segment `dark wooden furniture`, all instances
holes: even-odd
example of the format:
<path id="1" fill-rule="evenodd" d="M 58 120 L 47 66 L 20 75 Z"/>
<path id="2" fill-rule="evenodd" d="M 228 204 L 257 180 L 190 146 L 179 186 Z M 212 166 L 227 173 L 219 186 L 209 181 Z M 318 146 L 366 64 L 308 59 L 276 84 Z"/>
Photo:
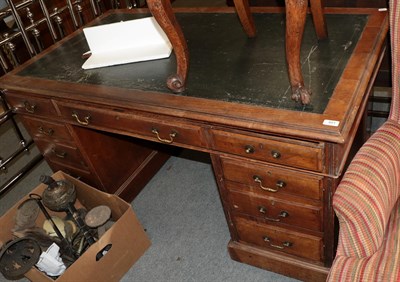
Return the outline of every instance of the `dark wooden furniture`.
<path id="1" fill-rule="evenodd" d="M 7 101 L 21 118 L 52 168 L 74 173 L 100 189 L 118 194 L 128 199 L 139 191 L 142 185 L 132 184 L 137 180 L 144 182 L 141 171 L 148 179 L 165 157 L 164 153 L 178 146 L 210 153 L 214 171 L 231 236 L 228 248 L 233 259 L 303 280 L 324 281 L 335 254 L 335 218 L 330 201 L 351 153 L 357 130 L 362 123 L 369 94 L 384 51 L 384 43 L 388 28 L 387 13 L 369 9 L 340 9 L 333 14 L 327 9 L 326 19 L 330 28 L 330 41 L 318 42 L 311 23 L 307 23 L 302 47 L 306 81 L 315 94 L 311 105 L 301 106 L 290 99 L 290 85 L 286 73 L 284 42 L 283 14 L 274 9 L 260 9 L 253 17 L 260 28 L 255 39 L 244 38 L 234 10 L 230 8 L 176 11 L 176 15 L 186 35 L 192 61 L 185 94 L 172 94 L 165 84 L 165 76 L 177 67 L 174 55 L 167 59 L 83 71 L 81 56 L 88 48 L 82 32 L 76 32 L 9 74 L 1 78 L 0 85 L 4 90 Z M 101 19 L 101 24 L 147 16 L 133 11 L 121 11 L 107 14 Z"/>
<path id="2" fill-rule="evenodd" d="M 306 20 L 306 14 L 308 5 L 308 1 L 300 0 L 286 0 L 286 42 L 285 46 L 288 69 L 289 80 L 291 85 L 292 99 L 303 104 L 309 104 L 312 92 L 305 86 L 301 68 L 300 55 L 301 44 L 303 37 L 304 27 Z M 189 54 L 185 37 L 177 20 L 172 10 L 171 1 L 167 0 L 147 0 L 148 6 L 152 14 L 163 29 L 171 42 L 175 51 L 177 62 L 177 68 L 176 73 L 167 78 L 167 86 L 175 93 L 180 93 L 185 90 L 186 80 L 189 68 Z M 239 18 L 244 30 L 249 37 L 256 37 L 256 28 L 251 14 L 248 0 L 234 0 L 235 7 Z M 327 35 L 327 29 L 323 13 L 322 0 L 311 0 L 310 3 L 314 23 L 318 39 L 326 39 Z"/>

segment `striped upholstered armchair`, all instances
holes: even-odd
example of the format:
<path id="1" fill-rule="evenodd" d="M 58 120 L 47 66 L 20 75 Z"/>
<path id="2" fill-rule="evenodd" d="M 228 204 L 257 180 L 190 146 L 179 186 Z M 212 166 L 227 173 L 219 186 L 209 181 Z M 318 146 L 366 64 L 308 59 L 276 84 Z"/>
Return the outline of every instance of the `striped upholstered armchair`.
<path id="1" fill-rule="evenodd" d="M 399 52 L 400 40 L 400 0 L 389 0 L 392 59 L 393 96 L 389 119 L 362 147 L 354 158 L 335 193 L 333 201 L 334 208 L 339 220 L 339 238 L 337 254 L 328 277 L 328 281 L 363 281 L 367 282 L 378 281 L 386 282 L 393 281 L 400 282 L 400 96 L 400 56 Z"/>

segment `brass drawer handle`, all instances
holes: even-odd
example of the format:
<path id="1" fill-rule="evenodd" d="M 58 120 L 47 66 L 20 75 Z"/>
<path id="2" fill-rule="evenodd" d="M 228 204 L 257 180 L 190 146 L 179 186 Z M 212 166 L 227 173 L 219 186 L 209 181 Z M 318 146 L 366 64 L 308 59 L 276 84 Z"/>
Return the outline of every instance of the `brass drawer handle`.
<path id="1" fill-rule="evenodd" d="M 80 119 L 77 112 L 73 112 L 72 115 L 79 124 L 87 126 L 88 125 L 89 125 L 91 117 L 90 114 L 89 114 L 83 118 L 83 120 Z"/>
<path id="2" fill-rule="evenodd" d="M 37 108 L 38 107 L 34 104 L 30 104 L 28 101 L 24 101 L 24 107 L 27 112 L 31 113 L 35 113 L 35 111 Z"/>
<path id="3" fill-rule="evenodd" d="M 286 186 L 286 183 L 282 181 L 281 180 L 277 181 L 276 185 L 277 189 L 266 187 L 263 186 L 262 182 L 262 178 L 260 176 L 254 175 L 253 178 L 256 183 L 259 183 L 259 185 L 261 189 L 269 192 L 273 192 L 274 193 L 280 191 L 278 190 Z"/>
<path id="4" fill-rule="evenodd" d="M 154 128 L 152 129 L 152 133 L 156 134 L 157 139 L 161 142 L 168 144 L 170 144 L 174 142 L 174 138 L 178 135 L 178 133 L 174 131 L 169 134 L 170 139 L 164 139 L 160 137 L 158 129 Z"/>
<path id="5" fill-rule="evenodd" d="M 64 158 L 66 157 L 67 153 L 65 152 L 57 152 L 56 149 L 52 148 L 54 149 L 51 150 L 53 154 L 59 158 L 65 159 Z"/>
<path id="6" fill-rule="evenodd" d="M 54 134 L 54 130 L 51 128 L 47 129 L 47 130 L 45 129 L 41 126 L 39 126 L 38 131 L 40 133 L 48 136 L 52 136 Z"/>
<path id="7" fill-rule="evenodd" d="M 281 220 L 281 219 L 286 218 L 290 215 L 289 214 L 287 211 L 282 211 L 278 214 L 277 218 L 273 218 L 264 216 L 263 218 L 269 221 L 278 222 L 282 221 Z M 267 208 L 263 206 L 258 206 L 258 211 L 263 214 L 265 215 L 267 212 Z"/>
<path id="8" fill-rule="evenodd" d="M 278 245 L 271 243 L 271 241 L 269 237 L 265 236 L 264 235 L 263 239 L 266 243 L 267 241 L 271 247 L 279 249 L 283 249 L 285 248 L 292 247 L 294 243 L 286 241 L 281 244 L 283 245 Z"/>

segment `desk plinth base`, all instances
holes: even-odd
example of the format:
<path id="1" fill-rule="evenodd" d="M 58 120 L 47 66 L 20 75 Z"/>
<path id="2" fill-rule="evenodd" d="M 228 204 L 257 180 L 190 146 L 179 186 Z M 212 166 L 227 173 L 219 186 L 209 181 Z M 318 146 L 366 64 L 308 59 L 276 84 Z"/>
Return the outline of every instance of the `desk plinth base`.
<path id="1" fill-rule="evenodd" d="M 287 276 L 304 281 L 326 281 L 329 270 L 329 268 L 317 265 L 274 253 L 267 250 L 263 250 L 246 244 L 233 241 L 230 241 L 228 245 L 228 250 L 231 257 L 234 260 L 264 269 Z"/>

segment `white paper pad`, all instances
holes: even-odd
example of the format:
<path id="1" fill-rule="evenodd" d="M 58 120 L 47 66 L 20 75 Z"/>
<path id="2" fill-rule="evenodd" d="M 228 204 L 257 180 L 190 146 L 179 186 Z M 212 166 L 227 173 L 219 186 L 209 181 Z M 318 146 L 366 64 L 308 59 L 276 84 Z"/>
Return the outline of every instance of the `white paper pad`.
<path id="1" fill-rule="evenodd" d="M 83 69 L 89 69 L 128 63 L 166 58 L 169 57 L 172 51 L 172 46 L 165 33 L 153 17 L 146 17 L 148 18 L 138 19 L 86 28 L 83 29 L 87 41 L 91 52 L 91 55 L 82 66 Z"/>

